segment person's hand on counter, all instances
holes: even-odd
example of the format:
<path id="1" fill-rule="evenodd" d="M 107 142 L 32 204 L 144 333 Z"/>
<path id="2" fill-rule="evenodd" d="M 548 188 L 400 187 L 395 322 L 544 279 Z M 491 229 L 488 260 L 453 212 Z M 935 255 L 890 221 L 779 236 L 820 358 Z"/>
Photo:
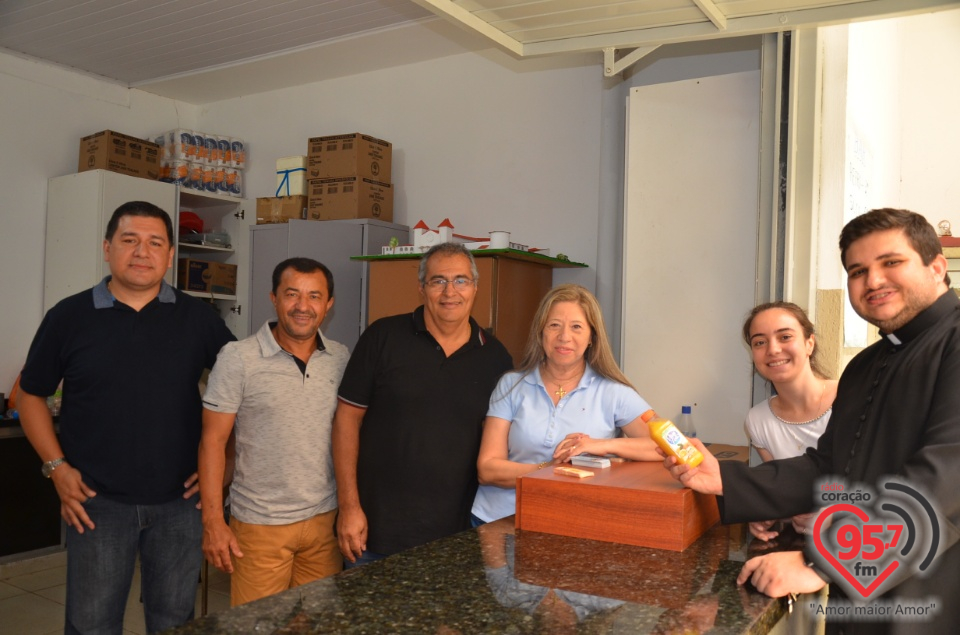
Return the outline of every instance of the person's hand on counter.
<path id="1" fill-rule="evenodd" d="M 826 583 L 811 567 L 805 565 L 802 551 L 785 551 L 767 554 L 747 560 L 737 579 L 737 585 L 743 585 L 749 580 L 758 591 L 772 597 L 783 597 L 789 594 L 814 593 L 822 589 Z"/>
<path id="2" fill-rule="evenodd" d="M 699 439 L 690 437 L 689 442 L 703 454 L 704 458 L 699 466 L 692 468 L 683 463 L 679 463 L 675 457 L 666 455 L 658 447 L 656 451 L 664 457 L 664 466 L 671 474 L 675 478 L 685 486 L 700 493 L 722 496 L 723 492 L 722 483 L 718 460 L 707 449 Z"/>
<path id="3" fill-rule="evenodd" d="M 352 563 L 361 556 L 366 549 L 366 544 L 368 529 L 367 518 L 361 507 L 358 505 L 354 507 L 341 507 L 338 512 L 337 525 L 337 535 L 340 550 L 345 559 Z"/>
<path id="4" fill-rule="evenodd" d="M 752 535 L 759 540 L 766 541 L 774 540 L 779 534 L 779 530 L 782 526 L 781 522 L 777 520 L 767 520 L 765 521 L 755 521 L 749 523 L 749 530 Z"/>
<path id="5" fill-rule="evenodd" d="M 95 529 L 95 525 L 86 512 L 83 505 L 88 499 L 96 496 L 96 492 L 83 483 L 81 472 L 65 461 L 52 472 L 51 477 L 58 495 L 61 501 L 61 516 L 68 525 L 74 527 L 80 535 L 85 532 L 84 528 Z"/>

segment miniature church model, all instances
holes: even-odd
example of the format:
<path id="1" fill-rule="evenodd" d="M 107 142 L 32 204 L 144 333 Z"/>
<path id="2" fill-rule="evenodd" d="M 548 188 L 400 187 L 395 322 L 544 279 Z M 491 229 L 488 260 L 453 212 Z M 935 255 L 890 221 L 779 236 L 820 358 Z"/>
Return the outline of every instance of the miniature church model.
<path id="1" fill-rule="evenodd" d="M 449 219 L 444 219 L 436 229 L 431 229 L 422 219 L 412 229 L 413 245 L 383 246 L 382 254 L 413 254 L 424 253 L 437 244 L 448 242 L 454 242 L 453 226 Z"/>
<path id="2" fill-rule="evenodd" d="M 415 252 L 425 252 L 435 245 L 441 243 L 453 241 L 453 226 L 448 218 L 442 221 L 436 230 L 430 229 L 422 219 L 413 227 L 413 246 Z"/>

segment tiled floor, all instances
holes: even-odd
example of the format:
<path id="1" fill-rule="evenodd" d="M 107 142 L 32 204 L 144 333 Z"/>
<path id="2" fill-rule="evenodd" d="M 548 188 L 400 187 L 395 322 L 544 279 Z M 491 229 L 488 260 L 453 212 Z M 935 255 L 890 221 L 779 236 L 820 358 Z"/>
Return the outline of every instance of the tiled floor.
<path id="1" fill-rule="evenodd" d="M 66 553 L 62 552 L 54 554 L 0 565 L 0 635 L 43 635 L 63 632 L 66 570 Z M 229 576 L 210 566 L 208 591 L 207 612 L 212 613 L 229 608 Z M 124 621 L 124 635 L 146 635 L 142 607 L 139 600 L 139 566 L 135 573 Z M 196 615 L 201 615 L 201 588 L 198 583 Z"/>

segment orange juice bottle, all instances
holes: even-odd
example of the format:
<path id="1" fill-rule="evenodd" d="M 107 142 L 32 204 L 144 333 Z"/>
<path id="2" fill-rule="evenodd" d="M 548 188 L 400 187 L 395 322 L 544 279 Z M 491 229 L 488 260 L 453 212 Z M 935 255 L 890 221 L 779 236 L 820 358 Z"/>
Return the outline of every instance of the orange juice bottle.
<path id="1" fill-rule="evenodd" d="M 648 422 L 651 437 L 666 454 L 676 457 L 678 461 L 692 467 L 698 466 L 703 460 L 703 455 L 677 428 L 671 420 L 659 418 L 655 418 Z"/>

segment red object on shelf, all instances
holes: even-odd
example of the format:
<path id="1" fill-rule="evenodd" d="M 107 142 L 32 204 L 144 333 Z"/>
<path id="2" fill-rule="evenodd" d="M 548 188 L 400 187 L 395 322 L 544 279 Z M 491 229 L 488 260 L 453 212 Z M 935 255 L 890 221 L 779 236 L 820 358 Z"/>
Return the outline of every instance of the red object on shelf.
<path id="1" fill-rule="evenodd" d="M 187 211 L 181 211 L 179 214 L 179 226 L 181 233 L 185 230 L 190 233 L 203 233 L 203 221 L 198 215 L 193 212 Z"/>

